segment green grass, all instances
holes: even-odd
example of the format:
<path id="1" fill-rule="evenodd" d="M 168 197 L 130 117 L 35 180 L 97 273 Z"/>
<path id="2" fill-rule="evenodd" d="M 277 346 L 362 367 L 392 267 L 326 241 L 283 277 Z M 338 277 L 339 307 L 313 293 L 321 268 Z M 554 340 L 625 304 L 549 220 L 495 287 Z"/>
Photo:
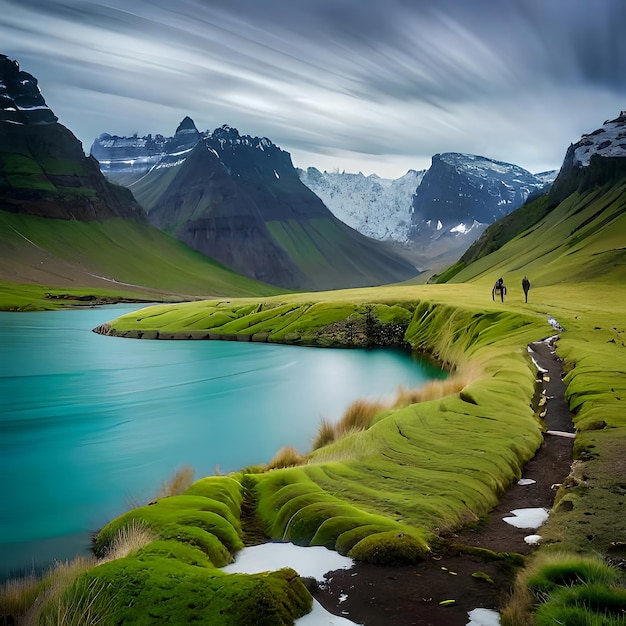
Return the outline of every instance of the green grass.
<path id="1" fill-rule="evenodd" d="M 85 222 L 39 218 L 0 211 L 0 251 L 3 261 L 0 271 L 0 307 L 4 309 L 53 308 L 52 304 L 42 302 L 47 292 L 86 294 L 139 298 L 146 300 L 177 300 L 228 294 L 234 296 L 275 294 L 280 290 L 239 275 L 154 228 L 136 223 L 131 220 L 113 219 L 102 222 Z"/>
<path id="2" fill-rule="evenodd" d="M 624 576 L 618 569 L 610 566 L 597 555 L 568 552 L 557 549 L 539 552 L 532 559 L 526 570 L 518 576 L 512 600 L 503 614 L 503 624 L 508 625 L 531 623 L 531 614 L 537 626 L 546 626 L 552 624 L 615 626 L 623 624 L 626 611 L 626 592 Z"/>

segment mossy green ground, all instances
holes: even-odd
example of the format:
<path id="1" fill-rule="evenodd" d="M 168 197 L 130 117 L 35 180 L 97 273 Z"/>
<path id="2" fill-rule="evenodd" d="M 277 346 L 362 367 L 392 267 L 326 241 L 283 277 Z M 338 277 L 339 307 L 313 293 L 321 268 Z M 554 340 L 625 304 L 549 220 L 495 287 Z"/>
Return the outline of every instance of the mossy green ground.
<path id="1" fill-rule="evenodd" d="M 567 371 L 568 394 L 578 432 L 577 448 L 586 468 L 584 484 L 570 486 L 560 498 L 569 505 L 556 507 L 542 532 L 547 541 L 576 550 L 593 550 L 607 555 L 623 529 L 619 499 L 623 499 L 624 477 L 622 454 L 626 431 L 622 400 L 626 382 L 625 332 L 619 303 L 626 301 L 626 287 L 595 282 L 532 288 L 528 305 L 524 303 L 522 291 L 511 284 L 505 303 L 491 301 L 491 277 L 468 284 L 406 286 L 272 297 L 264 299 L 200 302 L 151 307 L 111 322 L 114 333 L 158 333 L 162 336 L 214 336 L 320 345 L 338 345 L 337 321 L 359 318 L 370 304 L 377 316 L 391 322 L 410 319 L 405 338 L 414 349 L 430 353 L 453 370 L 467 373 L 469 382 L 460 394 L 383 413 L 369 430 L 353 434 L 308 455 L 308 463 L 302 467 L 251 474 L 257 497 L 257 512 L 269 536 L 305 545 L 323 545 L 370 562 L 402 562 L 424 558 L 437 534 L 483 517 L 520 473 L 541 442 L 542 424 L 531 408 L 536 373 L 526 351 L 527 343 L 554 334 L 546 319 L 551 315 L 565 328 L 557 345 Z"/>
<path id="2" fill-rule="evenodd" d="M 268 471 L 241 472 L 228 478 L 204 479 L 246 484 L 267 535 L 306 545 L 325 545 L 360 559 L 376 563 L 403 562 L 424 558 L 440 533 L 484 516 L 540 445 L 543 426 L 531 408 L 536 374 L 526 349 L 528 343 L 555 333 L 546 318 L 553 316 L 564 328 L 557 349 L 567 368 L 568 397 L 578 432 L 574 450 L 580 465 L 557 494 L 557 503 L 542 531 L 545 546 L 624 559 L 623 498 L 626 492 L 624 395 L 626 388 L 626 334 L 623 311 L 626 293 L 623 188 L 573 194 L 531 232 L 526 232 L 454 276 L 464 284 L 401 286 L 248 299 L 218 300 L 152 307 L 110 322 L 112 334 L 150 338 L 223 338 L 314 345 L 350 345 L 350 325 L 371 310 L 380 320 L 405 326 L 405 340 L 416 350 L 431 354 L 454 371 L 465 375 L 467 384 L 460 393 L 396 410 L 386 410 L 367 431 L 357 432 L 311 453 L 302 467 Z M 166 500 L 127 515 L 147 522 L 163 537 L 134 555 L 96 568 L 91 574 L 121 589 L 120 611 L 139 593 L 139 604 L 164 619 L 180 608 L 167 581 L 175 580 L 190 612 L 206 617 L 211 594 L 201 597 L 202 607 L 196 606 L 198 575 L 225 579 L 215 568 L 238 548 L 237 508 L 202 505 L 203 498 L 225 504 L 224 495 L 189 493 L 168 504 Z M 252 576 L 269 614 L 276 615 L 276 604 L 289 607 L 287 620 L 307 609 L 298 590 L 293 600 L 288 573 L 278 582 L 282 595 Z M 220 595 L 219 611 L 243 609 L 238 579 Z M 510 291 L 505 303 L 491 301 L 491 289 L 497 276 L 503 276 Z M 533 285 L 526 305 L 520 283 L 526 273 Z M 117 520 L 102 531 L 105 539 L 121 520 Z"/>

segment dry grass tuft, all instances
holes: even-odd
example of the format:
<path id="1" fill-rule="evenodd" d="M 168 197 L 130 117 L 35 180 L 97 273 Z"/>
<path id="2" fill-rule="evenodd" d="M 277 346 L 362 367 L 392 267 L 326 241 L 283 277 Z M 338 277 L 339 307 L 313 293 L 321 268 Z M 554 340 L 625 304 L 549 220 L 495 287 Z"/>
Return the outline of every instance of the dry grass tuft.
<path id="1" fill-rule="evenodd" d="M 353 432 L 367 430 L 372 425 L 375 414 L 384 409 L 385 407 L 382 403 L 369 401 L 362 399 L 358 399 L 347 408 L 342 417 L 336 425 L 335 430 L 337 438 Z"/>
<path id="2" fill-rule="evenodd" d="M 25 577 L 17 579 L 9 579 L 0 586 L 0 617 L 5 620 L 10 620 L 5 623 L 22 623 L 24 617 L 37 598 L 41 588 L 41 580 L 33 574 Z"/>
<path id="3" fill-rule="evenodd" d="M 407 389 L 401 386 L 398 389 L 393 408 L 401 408 L 412 404 L 439 399 L 454 394 L 459 393 L 470 381 L 469 377 L 465 375 L 455 375 L 443 380 L 433 380 L 416 389 Z"/>
<path id="4" fill-rule="evenodd" d="M 289 446 L 285 446 L 278 451 L 267 467 L 268 470 L 299 466 L 306 464 L 306 457 L 302 455 L 293 447 Z"/>
<path id="5" fill-rule="evenodd" d="M 39 626 L 103 626 L 112 623 L 112 617 L 113 599 L 104 599 L 105 582 L 94 579 L 88 585 L 86 589 L 77 590 L 72 588 L 69 593 L 60 593 L 50 600 L 35 623 Z"/>
<path id="6" fill-rule="evenodd" d="M 326 419 L 322 419 L 316 436 L 312 444 L 312 449 L 316 450 L 333 442 L 336 438 L 336 434 L 334 425 Z"/>
<path id="7" fill-rule="evenodd" d="M 126 557 L 140 548 L 150 543 L 158 538 L 157 534 L 142 521 L 136 520 L 132 520 L 130 524 L 127 524 L 118 530 L 108 549 L 106 554 L 102 560 L 104 562 Z"/>
<path id="8" fill-rule="evenodd" d="M 23 613 L 21 619 L 15 622 L 27 626 L 37 624 L 60 624 L 73 623 L 66 621 L 52 621 L 48 618 L 42 619 L 42 611 L 61 603 L 61 599 L 64 593 L 73 583 L 79 575 L 96 566 L 98 562 L 95 557 L 79 556 L 70 561 L 59 561 L 37 582 L 39 594 L 34 598 L 28 588 L 23 588 L 23 603 L 29 602 L 28 610 Z"/>
<path id="9" fill-rule="evenodd" d="M 187 465 L 183 465 L 174 471 L 171 477 L 170 477 L 164 481 L 156 498 L 161 498 L 176 495 L 180 495 L 193 483 L 194 477 L 194 469 Z"/>
<path id="10" fill-rule="evenodd" d="M 400 386 L 393 401 L 387 404 L 381 401 L 370 401 L 362 399 L 358 399 L 351 404 L 337 424 L 333 424 L 326 420 L 322 420 L 316 437 L 312 446 L 312 450 L 317 450 L 352 433 L 369 429 L 374 424 L 376 415 L 385 410 L 402 408 L 416 403 L 434 400 L 458 393 L 472 381 L 477 374 L 466 370 L 462 375 L 458 373 L 444 380 L 437 380 L 431 381 L 419 388 L 410 389 Z"/>

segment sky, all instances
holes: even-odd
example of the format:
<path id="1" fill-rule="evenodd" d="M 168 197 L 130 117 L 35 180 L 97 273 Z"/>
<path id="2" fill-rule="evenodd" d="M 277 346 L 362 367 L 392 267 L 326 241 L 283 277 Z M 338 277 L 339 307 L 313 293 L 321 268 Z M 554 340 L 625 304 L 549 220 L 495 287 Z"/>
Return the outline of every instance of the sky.
<path id="1" fill-rule="evenodd" d="M 19 62 L 22 69 L 34 75 L 50 108 L 82 142 L 86 153 L 97 135 L 172 134 L 185 115 L 190 115 L 201 132 L 227 124 L 248 135 L 266 137 L 291 154 L 295 166 L 399 177 L 409 169 L 427 169 L 434 153 L 465 152 L 520 165 L 532 172 L 560 168 L 567 146 L 626 108 L 626 2 L 621 0 L 153 0 L 0 0 L 0 52 Z"/>

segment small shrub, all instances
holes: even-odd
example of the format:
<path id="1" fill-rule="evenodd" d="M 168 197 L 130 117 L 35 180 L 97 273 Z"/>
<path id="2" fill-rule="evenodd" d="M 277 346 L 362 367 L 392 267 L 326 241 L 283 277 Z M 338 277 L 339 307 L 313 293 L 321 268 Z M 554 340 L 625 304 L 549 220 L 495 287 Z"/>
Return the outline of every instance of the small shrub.
<path id="1" fill-rule="evenodd" d="M 618 573 L 598 558 L 584 556 L 572 555 L 566 558 L 547 563 L 539 567 L 535 573 L 530 575 L 527 581 L 528 588 L 540 599 L 547 594 L 559 587 L 590 583 L 596 583 L 604 585 L 614 584 L 618 577 Z"/>
<path id="2" fill-rule="evenodd" d="M 193 482 L 194 476 L 194 471 L 192 467 L 185 465 L 175 470 L 171 476 L 164 481 L 158 494 L 157 497 L 160 498 L 176 495 L 180 495 L 186 491 L 186 489 L 190 487 Z"/>
<path id="3" fill-rule="evenodd" d="M 626 589 L 611 588 L 600 584 L 584 584 L 561 589 L 555 592 L 548 601 L 540 606 L 535 615 L 536 626 L 540 626 L 559 623 L 586 626 L 590 625 L 615 626 L 624 624 L 624 616 L 626 612 Z"/>
<path id="4" fill-rule="evenodd" d="M 322 419 L 315 438 L 312 445 L 312 449 L 315 450 L 332 443 L 336 438 L 336 434 L 334 425 L 326 419 Z"/>
<path id="5" fill-rule="evenodd" d="M 292 446 L 285 446 L 279 450 L 267 466 L 267 470 L 299 466 L 306 463 L 306 458 L 302 455 Z"/>

